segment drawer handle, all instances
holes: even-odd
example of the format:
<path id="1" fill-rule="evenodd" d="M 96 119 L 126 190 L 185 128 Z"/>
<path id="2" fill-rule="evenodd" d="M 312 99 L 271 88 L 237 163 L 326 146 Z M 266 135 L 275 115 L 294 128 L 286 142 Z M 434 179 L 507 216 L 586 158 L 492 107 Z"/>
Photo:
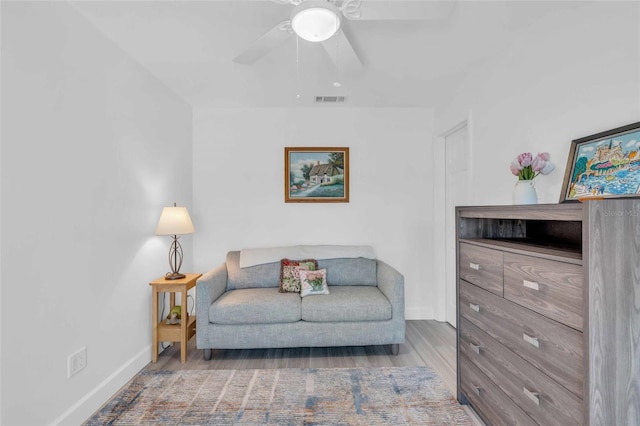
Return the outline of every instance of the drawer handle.
<path id="1" fill-rule="evenodd" d="M 475 392 L 479 397 L 480 395 L 481 388 L 480 387 L 475 385 L 472 383 L 471 385 L 473 388 Z"/>
<path id="2" fill-rule="evenodd" d="M 480 306 L 477 304 L 469 303 L 469 306 L 473 311 L 478 312 L 480 311 Z"/>
<path id="3" fill-rule="evenodd" d="M 523 280 L 523 283 L 524 287 L 538 291 L 540 290 L 539 285 L 539 283 L 531 281 L 525 280 Z"/>
<path id="4" fill-rule="evenodd" d="M 480 270 L 480 264 L 474 263 L 469 263 L 469 267 L 472 269 L 476 270 Z"/>
<path id="5" fill-rule="evenodd" d="M 480 353 L 480 346 L 478 345 L 472 344 L 474 343 L 469 343 L 469 345 L 474 352 L 479 355 Z"/>
<path id="6" fill-rule="evenodd" d="M 523 340 L 528 343 L 537 348 L 539 348 L 540 343 L 537 337 L 533 337 L 523 333 Z"/>
<path id="7" fill-rule="evenodd" d="M 537 405 L 539 406 L 540 404 L 540 397 L 539 393 L 529 391 L 527 388 L 523 388 L 524 394 L 532 401 Z"/>

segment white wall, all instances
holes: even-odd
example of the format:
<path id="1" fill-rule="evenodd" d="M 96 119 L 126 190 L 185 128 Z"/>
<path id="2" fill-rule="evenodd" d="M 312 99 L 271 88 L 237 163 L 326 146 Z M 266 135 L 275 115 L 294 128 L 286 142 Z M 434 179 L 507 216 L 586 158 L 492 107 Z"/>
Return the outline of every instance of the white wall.
<path id="1" fill-rule="evenodd" d="M 532 15 L 539 16 L 526 31 L 519 32 L 504 51 L 470 72 L 446 103 L 437 107 L 435 114 L 435 135 L 439 135 L 471 116 L 472 172 L 470 182 L 471 205 L 512 204 L 512 192 L 516 179 L 509 170 L 509 164 L 519 153 L 549 151 L 556 168 L 552 174 L 535 178 L 539 203 L 558 203 L 571 140 L 640 120 L 640 4 L 636 2 L 513 2 L 509 8 L 528 8 Z M 434 228 L 437 245 L 444 244 L 444 218 L 439 210 L 443 200 L 437 196 L 434 203 L 436 207 Z M 436 176 L 442 176 L 442 162 L 438 161 L 445 151 L 436 143 L 434 151 Z M 443 262 L 439 262 L 435 271 L 435 279 L 441 286 L 444 280 Z M 507 2 L 492 2 L 487 7 L 507 7 Z"/>
<path id="2" fill-rule="evenodd" d="M 137 371 L 150 361 L 151 335 L 150 290 L 148 282 L 167 272 L 168 238 L 153 235 L 162 206 L 175 202 L 192 207 L 192 183 L 191 108 L 102 36 L 68 4 L 60 2 L 2 3 L 2 158 L 1 169 L 2 221 L 1 303 L 2 329 L 2 424 L 79 424 Z M 86 345 L 88 367 L 69 380 L 67 376 L 67 355 Z M 189 238 L 184 241 L 186 254 L 193 252 Z M 191 256 L 186 257 L 185 270 L 191 270 Z"/>
<path id="3" fill-rule="evenodd" d="M 433 126 L 431 109 L 371 109 L 320 107 L 293 109 L 211 109 L 194 111 L 194 219 L 199 227 L 194 235 L 195 269 L 204 272 L 223 262 L 227 251 L 245 248 L 300 244 L 370 244 L 376 250 L 378 257 L 398 269 L 406 278 L 407 318 L 430 318 L 433 310 L 431 268 L 432 250 L 432 193 L 433 189 L 431 152 Z M 345 146 L 350 148 L 350 203 L 284 203 L 284 146 Z"/>

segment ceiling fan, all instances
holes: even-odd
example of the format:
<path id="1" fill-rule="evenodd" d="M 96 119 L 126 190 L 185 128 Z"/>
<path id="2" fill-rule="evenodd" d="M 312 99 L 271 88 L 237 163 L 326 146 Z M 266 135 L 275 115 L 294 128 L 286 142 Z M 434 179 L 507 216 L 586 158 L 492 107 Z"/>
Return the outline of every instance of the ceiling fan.
<path id="1" fill-rule="evenodd" d="M 252 64 L 283 43 L 294 34 L 308 41 L 321 43 L 334 64 L 338 64 L 338 50 L 335 46 L 339 45 L 339 59 L 341 71 L 355 73 L 362 70 L 362 63 L 349 40 L 341 28 L 350 21 L 367 20 L 427 20 L 442 19 L 450 13 L 455 0 L 443 0 L 439 1 L 427 0 L 270 0 L 275 3 L 294 6 L 289 19 L 280 22 L 253 43 L 243 52 L 234 58 L 234 62 L 247 65 Z"/>

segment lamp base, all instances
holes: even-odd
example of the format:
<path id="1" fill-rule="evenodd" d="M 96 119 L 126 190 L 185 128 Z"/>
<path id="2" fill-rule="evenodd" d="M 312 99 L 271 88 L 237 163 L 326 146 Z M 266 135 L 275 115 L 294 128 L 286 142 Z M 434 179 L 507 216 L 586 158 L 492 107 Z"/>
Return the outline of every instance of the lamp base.
<path id="1" fill-rule="evenodd" d="M 169 273 L 165 275 L 165 279 L 168 280 L 174 280 L 181 279 L 186 277 L 185 274 L 184 274 L 177 272 L 172 272 L 174 273 Z"/>

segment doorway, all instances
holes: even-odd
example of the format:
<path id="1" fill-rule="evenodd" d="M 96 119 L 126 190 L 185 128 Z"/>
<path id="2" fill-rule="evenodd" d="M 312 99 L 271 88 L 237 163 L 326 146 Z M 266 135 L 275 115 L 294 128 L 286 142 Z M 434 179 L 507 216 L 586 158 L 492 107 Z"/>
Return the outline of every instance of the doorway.
<path id="1" fill-rule="evenodd" d="M 456 328 L 456 239 L 455 206 L 466 205 L 470 202 L 470 157 L 469 128 L 467 119 L 442 135 L 444 146 L 444 202 L 445 228 L 444 232 L 445 262 L 445 317 L 447 322 Z"/>

